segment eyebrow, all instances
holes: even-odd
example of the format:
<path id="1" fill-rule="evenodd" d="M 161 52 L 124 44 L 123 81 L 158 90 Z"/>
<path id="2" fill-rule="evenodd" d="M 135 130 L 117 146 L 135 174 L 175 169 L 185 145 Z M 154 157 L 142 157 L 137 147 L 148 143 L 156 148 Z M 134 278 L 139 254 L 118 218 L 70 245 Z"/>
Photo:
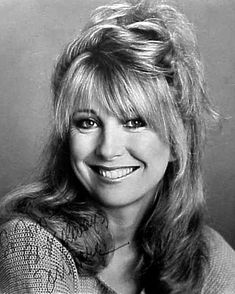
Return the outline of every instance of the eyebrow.
<path id="1" fill-rule="evenodd" d="M 97 115 L 96 111 L 92 109 L 79 109 L 75 112 L 78 113 L 83 112 L 87 113 L 91 113 L 95 115 Z"/>

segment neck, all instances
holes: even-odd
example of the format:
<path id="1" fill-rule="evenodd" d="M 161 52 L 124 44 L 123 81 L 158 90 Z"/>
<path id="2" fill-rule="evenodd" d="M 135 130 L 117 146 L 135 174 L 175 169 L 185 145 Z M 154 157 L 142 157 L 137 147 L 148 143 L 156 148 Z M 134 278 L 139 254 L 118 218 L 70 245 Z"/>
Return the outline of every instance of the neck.
<path id="1" fill-rule="evenodd" d="M 144 207 L 143 204 L 139 207 L 137 202 L 137 204 L 131 204 L 133 205 L 117 208 L 104 208 L 109 222 L 109 228 L 114 240 L 115 248 L 123 245 L 129 243 L 133 245 L 133 241 L 137 230 L 140 224 L 147 209 L 147 207 Z"/>
<path id="2" fill-rule="evenodd" d="M 107 211 L 106 211 L 109 222 L 109 228 L 111 232 L 114 239 L 115 247 L 119 246 L 125 243 L 131 242 L 137 229 L 137 220 L 135 223 L 133 218 L 130 218 L 127 214 L 123 213 L 123 211 L 120 212 L 109 210 Z"/>

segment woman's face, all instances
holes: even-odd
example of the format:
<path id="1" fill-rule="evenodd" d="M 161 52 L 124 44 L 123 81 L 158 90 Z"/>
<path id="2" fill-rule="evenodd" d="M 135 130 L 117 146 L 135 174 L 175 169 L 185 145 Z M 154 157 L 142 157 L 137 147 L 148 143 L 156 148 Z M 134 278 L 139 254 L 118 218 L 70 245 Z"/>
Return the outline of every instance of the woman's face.
<path id="1" fill-rule="evenodd" d="M 70 144 L 71 160 L 72 166 L 77 177 L 84 185 L 91 194 L 93 198 L 105 207 L 123 207 L 141 201 L 144 203 L 152 201 L 156 191 L 159 182 L 163 176 L 169 161 L 170 155 L 170 150 L 168 145 L 161 140 L 158 134 L 139 118 L 135 117 L 122 121 L 94 104 L 91 109 L 80 109 L 74 115 L 70 133 Z"/>

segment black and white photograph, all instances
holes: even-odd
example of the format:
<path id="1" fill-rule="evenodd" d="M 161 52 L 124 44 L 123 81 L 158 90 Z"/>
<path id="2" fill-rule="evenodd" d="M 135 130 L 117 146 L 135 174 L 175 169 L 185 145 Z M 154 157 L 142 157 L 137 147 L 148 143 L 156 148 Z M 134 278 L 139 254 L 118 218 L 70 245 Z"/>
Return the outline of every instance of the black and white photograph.
<path id="1" fill-rule="evenodd" d="M 235 55 L 235 0 L 0 0 L 0 294 L 235 294 Z"/>

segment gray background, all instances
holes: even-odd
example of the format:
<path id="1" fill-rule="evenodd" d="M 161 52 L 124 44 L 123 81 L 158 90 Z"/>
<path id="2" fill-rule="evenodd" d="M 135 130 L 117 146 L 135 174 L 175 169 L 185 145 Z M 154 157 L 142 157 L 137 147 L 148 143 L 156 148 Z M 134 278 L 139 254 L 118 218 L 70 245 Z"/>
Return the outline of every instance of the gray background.
<path id="1" fill-rule="evenodd" d="M 75 37 L 85 22 L 91 10 L 95 7 L 109 1 L 93 0 L 88 1 L 80 0 L 0 0 L 0 103 L 0 195 L 4 194 L 18 183 L 28 181 L 31 175 L 31 171 L 37 164 L 39 155 L 49 131 L 50 109 L 50 90 L 49 81 L 52 68 L 61 49 L 67 42 Z M 195 25 L 201 52 L 205 65 L 206 74 L 211 96 L 221 113 L 229 118 L 224 124 L 222 131 L 213 131 L 210 136 L 204 161 L 205 171 L 205 187 L 208 206 L 208 217 L 211 224 L 235 247 L 235 199 L 234 195 L 235 187 L 235 101 L 234 97 L 235 87 L 235 40 L 235 0 L 177 0 L 179 5 Z"/>

